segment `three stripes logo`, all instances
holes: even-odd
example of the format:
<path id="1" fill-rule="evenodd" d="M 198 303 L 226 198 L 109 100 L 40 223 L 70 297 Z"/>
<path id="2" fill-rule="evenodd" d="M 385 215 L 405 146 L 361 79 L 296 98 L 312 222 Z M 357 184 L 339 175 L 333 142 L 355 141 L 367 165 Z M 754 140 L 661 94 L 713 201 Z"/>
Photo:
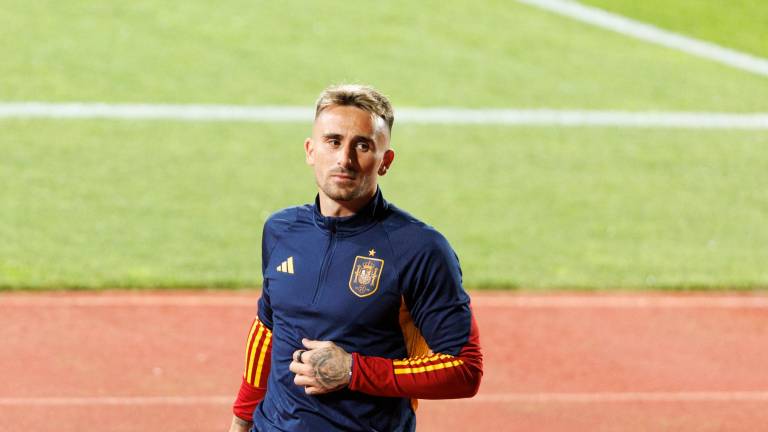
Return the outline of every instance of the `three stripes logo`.
<path id="1" fill-rule="evenodd" d="M 276 270 L 279 272 L 294 274 L 294 265 L 293 258 L 291 255 L 287 260 L 283 261 L 280 265 L 277 266 Z"/>

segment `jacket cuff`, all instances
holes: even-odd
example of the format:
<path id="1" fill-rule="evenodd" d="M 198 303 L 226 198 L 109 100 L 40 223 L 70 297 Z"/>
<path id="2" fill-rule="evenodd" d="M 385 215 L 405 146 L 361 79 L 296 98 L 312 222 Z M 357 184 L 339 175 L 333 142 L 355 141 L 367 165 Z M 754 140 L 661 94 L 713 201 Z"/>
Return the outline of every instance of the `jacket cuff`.
<path id="1" fill-rule="evenodd" d="M 266 393 L 266 388 L 257 388 L 252 386 L 243 378 L 240 389 L 238 393 L 237 398 L 233 404 L 233 411 L 234 415 L 243 420 L 251 422 L 253 421 L 253 414 L 255 409 L 258 404 L 264 397 Z"/>

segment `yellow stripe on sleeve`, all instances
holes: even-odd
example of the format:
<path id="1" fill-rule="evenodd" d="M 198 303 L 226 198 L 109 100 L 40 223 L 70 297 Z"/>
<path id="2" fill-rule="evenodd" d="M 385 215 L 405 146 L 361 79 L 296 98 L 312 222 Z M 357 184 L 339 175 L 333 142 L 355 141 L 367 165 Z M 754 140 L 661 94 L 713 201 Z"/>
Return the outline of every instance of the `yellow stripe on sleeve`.
<path id="1" fill-rule="evenodd" d="M 267 328 L 267 332 L 263 343 L 259 357 L 258 364 L 254 380 L 254 386 L 259 388 L 261 379 L 261 375 L 266 353 L 271 340 L 271 336 L 272 336 L 271 332 Z"/>
<path id="2" fill-rule="evenodd" d="M 253 335 L 257 326 L 259 325 L 259 320 L 255 319 L 253 323 L 247 338 L 246 348 L 244 358 L 245 356 L 244 367 L 244 377 L 247 372 L 248 366 L 248 361 L 249 359 L 248 352 L 251 345 Z"/>
<path id="3" fill-rule="evenodd" d="M 393 372 L 397 375 L 406 374 L 413 374 L 433 371 L 458 366 L 463 364 L 463 360 L 455 360 L 442 363 L 413 368 L 395 368 Z"/>
<path id="4" fill-rule="evenodd" d="M 416 365 L 427 362 L 449 358 L 453 358 L 453 356 L 445 354 L 437 354 L 433 356 L 425 358 L 416 358 L 400 360 L 393 361 L 393 365 L 397 366 L 412 365 Z"/>
<path id="5" fill-rule="evenodd" d="M 252 375 L 255 356 L 257 350 L 258 344 L 257 342 L 261 340 L 261 337 L 265 328 L 263 325 L 259 325 L 259 330 L 256 337 L 254 344 L 254 348 L 252 350 L 247 369 L 247 374 L 246 381 L 252 384 Z"/>

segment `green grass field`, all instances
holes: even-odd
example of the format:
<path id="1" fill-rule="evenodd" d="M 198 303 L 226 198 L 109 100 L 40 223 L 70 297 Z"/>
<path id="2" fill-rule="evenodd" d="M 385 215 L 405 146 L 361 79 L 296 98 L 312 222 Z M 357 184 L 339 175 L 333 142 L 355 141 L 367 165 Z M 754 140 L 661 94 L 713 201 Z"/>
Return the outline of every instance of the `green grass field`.
<path id="1" fill-rule="evenodd" d="M 667 29 L 762 57 L 768 57 L 768 41 L 766 35 L 766 23 L 768 23 L 768 8 L 763 0 L 732 0 L 725 2 L 718 0 L 677 0 L 668 2 L 620 0 L 582 0 L 582 3 L 593 5 Z"/>
<path id="2" fill-rule="evenodd" d="M 0 62 L 0 96 L 5 100 L 283 104 L 309 105 L 325 84 L 349 80 L 373 83 L 387 92 L 399 106 L 530 107 L 624 109 L 670 109 L 744 111 L 768 110 L 768 80 L 616 34 L 510 1 L 466 2 L 462 1 L 388 2 L 285 2 L 221 1 L 214 7 L 199 2 L 175 2 L 162 5 L 147 0 L 130 2 L 43 1 L 10 3 L 0 13 L 0 39 L 14 42 L 4 46 Z M 753 18 L 764 42 L 768 32 L 758 16 L 743 16 L 745 22 Z M 668 2 L 654 1 L 659 9 L 667 8 Z M 713 7 L 707 19 L 719 17 Z"/>
<path id="3" fill-rule="evenodd" d="M 214 8 L 194 2 L 39 2 L 9 4 L 0 11 L 0 38 L 15 42 L 0 46 L 0 101 L 79 101 L 169 103 L 208 103 L 311 106 L 316 95 L 329 82 L 358 81 L 374 84 L 391 96 L 396 108 L 427 106 L 768 112 L 768 79 L 629 38 L 513 2 L 401 2 L 374 4 L 335 2 L 223 2 Z M 460 256 L 467 286 L 475 288 L 578 289 L 754 289 L 768 286 L 768 169 L 768 132 L 658 129 L 400 125 L 396 123 L 393 142 L 398 154 L 392 172 L 381 182 L 386 198 L 445 232 Z M 262 221 L 276 209 L 310 201 L 315 193 L 312 176 L 304 164 L 301 145 L 309 124 L 201 123 L 154 120 L 0 120 L 0 288 L 211 287 L 251 287 L 260 283 L 260 238 Z M 731 7 L 726 16 L 738 16 L 741 24 L 724 27 L 716 2 L 648 1 L 642 8 L 625 1 L 588 1 L 669 29 L 763 56 L 768 27 L 761 24 L 768 8 L 755 0 Z M 675 18 L 674 10 L 694 11 Z"/>

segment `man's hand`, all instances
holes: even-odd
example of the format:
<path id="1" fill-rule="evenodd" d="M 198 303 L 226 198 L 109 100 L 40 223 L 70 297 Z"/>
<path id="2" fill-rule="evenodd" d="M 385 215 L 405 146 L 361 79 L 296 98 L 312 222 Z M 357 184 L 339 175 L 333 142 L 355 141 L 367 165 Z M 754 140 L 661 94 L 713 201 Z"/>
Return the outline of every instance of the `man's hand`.
<path id="1" fill-rule="evenodd" d="M 298 350 L 293 353 L 293 360 L 288 369 L 295 374 L 294 383 L 304 387 L 306 394 L 315 395 L 327 393 L 338 390 L 347 386 L 351 378 L 352 356 L 332 342 L 328 341 L 315 341 L 304 338 L 301 342 L 308 350 Z"/>
<path id="2" fill-rule="evenodd" d="M 230 427 L 229 432 L 246 432 L 250 431 L 252 424 L 251 422 L 243 420 L 236 416 L 233 416 L 232 422 Z"/>

